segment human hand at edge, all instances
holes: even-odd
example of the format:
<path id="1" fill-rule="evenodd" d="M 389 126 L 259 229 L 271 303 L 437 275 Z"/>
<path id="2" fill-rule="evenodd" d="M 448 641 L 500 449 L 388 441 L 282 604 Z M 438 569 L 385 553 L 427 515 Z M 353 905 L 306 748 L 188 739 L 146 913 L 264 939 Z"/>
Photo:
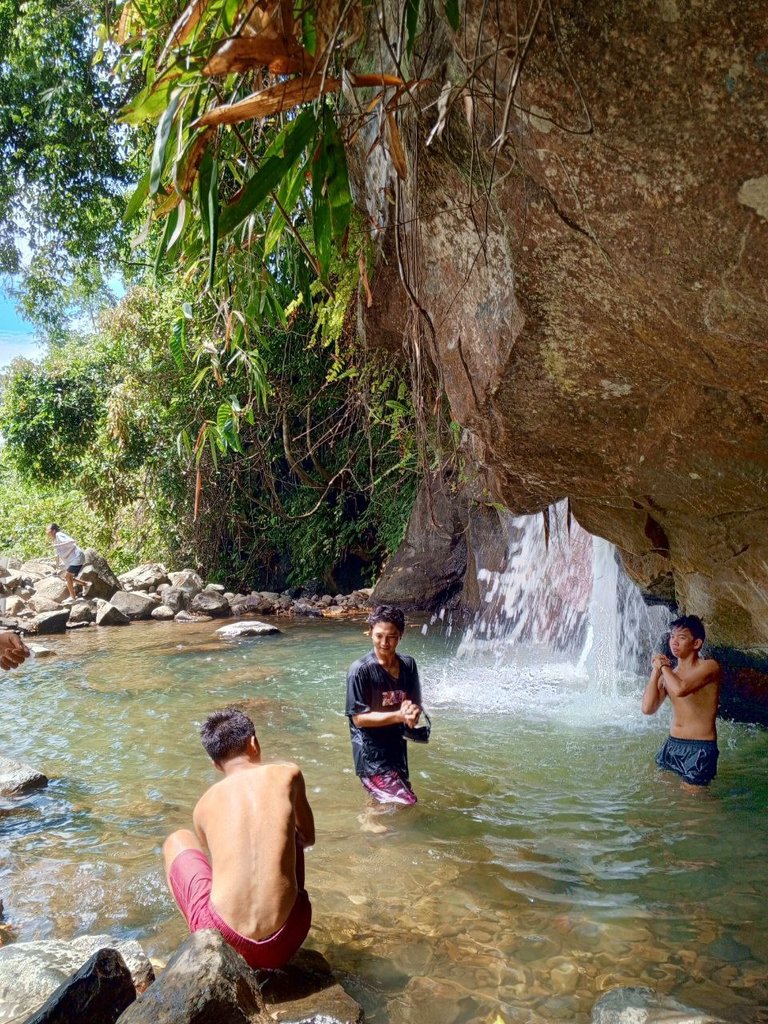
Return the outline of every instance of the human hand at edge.
<path id="1" fill-rule="evenodd" d="M 655 669 L 660 669 L 663 667 L 671 667 L 671 663 L 668 657 L 663 654 L 655 654 L 652 659 L 652 667 Z"/>
<path id="2" fill-rule="evenodd" d="M 10 631 L 0 631 L 0 668 L 7 670 L 18 666 L 31 655 L 31 652 L 18 635 Z"/>

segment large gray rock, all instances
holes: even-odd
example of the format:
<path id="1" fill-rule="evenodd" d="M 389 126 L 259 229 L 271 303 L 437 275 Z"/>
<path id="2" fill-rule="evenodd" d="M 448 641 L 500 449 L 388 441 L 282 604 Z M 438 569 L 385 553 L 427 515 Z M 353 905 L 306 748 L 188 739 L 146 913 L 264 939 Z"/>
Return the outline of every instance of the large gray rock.
<path id="1" fill-rule="evenodd" d="M 275 608 L 275 601 L 280 599 L 278 594 L 276 599 L 264 594 L 259 593 L 246 595 L 236 595 L 230 602 L 233 614 L 244 614 L 248 613 L 263 614 L 270 614 L 274 612 Z"/>
<path id="2" fill-rule="evenodd" d="M 9 571 L 0 581 L 0 594 L 11 594 L 16 592 L 24 586 L 32 582 L 30 578 L 19 572 L 13 571 Z"/>
<path id="3" fill-rule="evenodd" d="M 160 604 L 151 611 L 151 618 L 158 621 L 169 621 L 174 619 L 175 615 L 174 610 L 165 604 Z"/>
<path id="4" fill-rule="evenodd" d="M 191 624 L 212 621 L 212 617 L 209 615 L 183 610 L 175 614 L 174 618 L 176 622 Z"/>
<path id="5" fill-rule="evenodd" d="M 21 574 L 36 579 L 40 579 L 46 576 L 53 575 L 56 571 L 56 558 L 50 558 L 48 559 L 33 559 L 23 562 L 19 570 Z"/>
<path id="6" fill-rule="evenodd" d="M 38 788 L 44 788 L 48 783 L 48 779 L 44 774 L 28 765 L 0 755 L 0 796 L 7 796 L 19 794 Z"/>
<path id="7" fill-rule="evenodd" d="M 242 957 L 226 944 L 217 931 L 205 930 L 193 933 L 171 958 L 159 979 L 118 1018 L 120 1024 L 256 1024 L 266 1020 L 264 1002 L 259 990 L 259 975 L 248 967 Z"/>
<path id="8" fill-rule="evenodd" d="M 117 591 L 112 596 L 110 603 L 130 620 L 142 620 L 149 619 L 153 610 L 158 604 L 157 599 L 140 593 L 125 591 Z"/>
<path id="9" fill-rule="evenodd" d="M 185 590 L 192 596 L 200 592 L 203 588 L 203 582 L 200 576 L 193 571 L 188 569 L 177 572 L 173 572 L 168 575 L 172 586 L 176 587 L 180 587 Z"/>
<path id="10" fill-rule="evenodd" d="M 103 948 L 98 951 L 74 974 L 60 985 L 38 1011 L 28 1018 L 25 1024 L 100 1024 L 114 1024 L 120 1015 L 136 998 L 136 992 L 130 972 L 119 952 L 113 949 Z"/>
<path id="11" fill-rule="evenodd" d="M 181 587 L 172 586 L 161 592 L 162 602 L 176 613 L 188 609 L 193 595 L 187 590 Z"/>
<path id="12" fill-rule="evenodd" d="M 601 996 L 593 1006 L 592 1015 L 592 1024 L 726 1024 L 721 1018 L 687 1006 L 669 997 L 661 995 L 650 988 L 642 987 L 626 987 L 612 990 Z"/>
<path id="13" fill-rule="evenodd" d="M 90 584 L 87 595 L 90 599 L 99 598 L 105 600 L 110 600 L 113 594 L 121 588 L 120 582 L 114 574 L 105 558 L 92 548 L 87 548 L 84 553 L 86 560 L 78 578 Z"/>
<path id="14" fill-rule="evenodd" d="M 20 569 L 22 564 L 21 560 L 12 556 L 0 556 L 0 576 L 5 577 L 10 573 Z"/>
<path id="15" fill-rule="evenodd" d="M 26 606 L 25 601 L 20 597 L 16 595 L 12 595 L 5 598 L 5 612 L 7 615 L 14 616 L 19 614 Z"/>
<path id="16" fill-rule="evenodd" d="M 36 615 L 31 621 L 23 627 L 26 631 L 39 635 L 61 633 L 65 632 L 70 612 L 69 607 L 64 609 L 47 611 Z"/>
<path id="17" fill-rule="evenodd" d="M 154 979 L 152 966 L 140 945 L 135 940 L 117 940 L 107 935 L 80 936 L 72 941 L 46 940 L 13 943 L 0 948 L 0 1024 L 15 1024 L 38 1010 L 58 987 L 85 964 L 99 949 L 108 948 L 118 951 L 130 972 L 136 991 L 143 992 Z M 72 1018 L 72 1024 L 76 1024 L 79 1018 Z"/>
<path id="18" fill-rule="evenodd" d="M 135 590 L 141 590 L 155 588 L 170 582 L 168 572 L 165 566 L 159 563 L 144 563 L 129 571 L 119 575 L 118 579 L 126 589 Z"/>
<path id="19" fill-rule="evenodd" d="M 131 620 L 121 611 L 109 602 L 105 601 L 98 606 L 95 621 L 97 626 L 109 626 L 129 624 Z"/>
<path id="20" fill-rule="evenodd" d="M 250 637 L 279 634 L 282 632 L 276 626 L 256 620 L 250 621 L 235 622 L 219 628 L 215 632 L 222 639 L 229 640 Z"/>
<path id="21" fill-rule="evenodd" d="M 262 980 L 261 993 L 264 998 L 270 1020 L 281 1022 L 300 1022 L 304 1024 L 363 1024 L 363 1010 L 346 992 L 335 978 L 328 963 L 322 955 L 316 951 L 301 949 L 281 971 L 258 972 Z"/>
<path id="22" fill-rule="evenodd" d="M 228 600 L 220 592 L 205 590 L 193 597 L 190 606 L 192 612 L 204 614 L 213 617 L 224 617 L 232 614 Z"/>
<path id="23" fill-rule="evenodd" d="M 29 608 L 36 613 L 42 613 L 60 610 L 61 606 L 61 602 L 52 599 L 44 595 L 39 595 L 35 594 L 29 599 L 28 604 Z"/>
<path id="24" fill-rule="evenodd" d="M 68 625 L 71 626 L 93 622 L 95 618 L 96 608 L 96 603 L 88 600 L 77 600 L 71 607 Z"/>
<path id="25" fill-rule="evenodd" d="M 36 583 L 34 590 L 34 597 L 45 597 L 60 605 L 69 595 L 69 591 L 65 581 L 58 576 L 51 576 L 43 579 Z"/>

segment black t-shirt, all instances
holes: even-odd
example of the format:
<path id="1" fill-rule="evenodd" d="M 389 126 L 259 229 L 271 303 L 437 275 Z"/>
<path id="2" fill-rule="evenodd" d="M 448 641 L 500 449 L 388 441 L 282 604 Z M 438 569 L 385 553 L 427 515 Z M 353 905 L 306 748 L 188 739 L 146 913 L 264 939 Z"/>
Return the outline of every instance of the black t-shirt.
<path id="1" fill-rule="evenodd" d="M 394 769 L 408 779 L 407 747 L 402 724 L 372 728 L 359 728 L 352 720 L 352 716 L 368 712 L 391 711 L 399 708 L 403 700 L 407 699 L 421 706 L 421 692 L 417 667 L 413 657 L 397 655 L 400 666 L 400 676 L 396 680 L 378 662 L 373 651 L 350 666 L 347 677 L 346 715 L 348 716 L 355 769 L 357 776 L 367 777 Z"/>

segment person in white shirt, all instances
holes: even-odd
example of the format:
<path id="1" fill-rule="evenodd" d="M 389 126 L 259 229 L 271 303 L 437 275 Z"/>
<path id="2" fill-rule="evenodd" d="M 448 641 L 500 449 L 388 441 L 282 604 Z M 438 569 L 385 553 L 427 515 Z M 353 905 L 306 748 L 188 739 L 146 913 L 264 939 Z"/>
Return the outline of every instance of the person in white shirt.
<path id="1" fill-rule="evenodd" d="M 71 599 L 75 600 L 77 596 L 74 585 L 85 562 L 85 554 L 78 544 L 55 523 L 51 523 L 46 530 L 46 534 L 54 545 L 58 561 L 65 568 L 65 580 Z"/>

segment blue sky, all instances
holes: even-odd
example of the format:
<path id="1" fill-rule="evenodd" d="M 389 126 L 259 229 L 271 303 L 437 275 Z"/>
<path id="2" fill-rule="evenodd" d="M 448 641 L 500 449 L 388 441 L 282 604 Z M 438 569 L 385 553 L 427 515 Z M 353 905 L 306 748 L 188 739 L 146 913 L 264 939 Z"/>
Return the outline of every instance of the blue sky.
<path id="1" fill-rule="evenodd" d="M 0 369 L 6 366 L 17 356 L 24 356 L 28 358 L 37 359 L 43 354 L 42 349 L 35 341 L 33 327 L 17 313 L 14 302 L 10 299 L 0 290 Z"/>

